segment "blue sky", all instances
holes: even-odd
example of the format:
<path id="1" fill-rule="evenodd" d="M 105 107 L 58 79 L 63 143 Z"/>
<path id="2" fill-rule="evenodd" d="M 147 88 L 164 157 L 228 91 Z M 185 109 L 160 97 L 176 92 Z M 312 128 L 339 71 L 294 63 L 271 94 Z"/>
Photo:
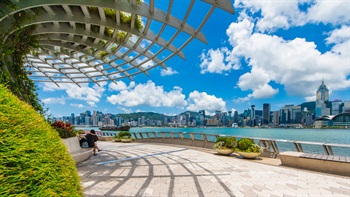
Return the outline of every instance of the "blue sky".
<path id="1" fill-rule="evenodd" d="M 58 87 L 53 84 L 45 83 L 37 83 L 39 96 L 53 116 L 63 116 L 72 113 L 78 114 L 87 110 L 114 114 L 147 111 L 151 111 L 171 115 L 178 114 L 187 110 L 196 111 L 204 109 L 210 114 L 218 110 L 225 111 L 236 110 L 240 113 L 254 104 L 257 109 L 262 109 L 262 103 L 271 103 L 271 110 L 277 110 L 287 104 L 293 104 L 297 105 L 306 101 L 313 101 L 318 87 L 323 79 L 330 90 L 330 99 L 350 100 L 350 2 L 346 0 L 329 1 L 323 0 L 277 0 L 258 1 L 239 0 L 230 2 L 234 4 L 235 12 L 234 16 L 220 9 L 215 10 L 202 30 L 208 41 L 207 45 L 196 39 L 183 49 L 186 60 L 176 56 L 166 62 L 168 70 L 158 67 L 149 71 L 150 77 L 143 74 L 136 75 L 133 81 L 126 79 L 119 81 L 117 85 L 110 82 L 98 85 L 84 84 L 81 88 L 73 84 L 65 84 Z M 203 17 L 203 9 L 207 10 L 209 6 L 202 2 L 196 2 L 193 10 L 188 20 L 188 24 L 197 28 Z M 188 0 L 179 0 L 174 3 L 172 15 L 180 19 L 184 17 L 184 4 L 188 4 Z M 168 1 L 156 1 L 156 6 L 160 9 L 167 11 Z M 159 31 L 159 25 L 152 23 L 151 30 L 155 32 Z"/>

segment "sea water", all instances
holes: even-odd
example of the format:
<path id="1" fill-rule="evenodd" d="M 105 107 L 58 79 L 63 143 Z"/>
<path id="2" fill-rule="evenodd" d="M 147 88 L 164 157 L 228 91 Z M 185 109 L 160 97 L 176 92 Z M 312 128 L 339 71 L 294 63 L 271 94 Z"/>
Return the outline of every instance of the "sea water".
<path id="1" fill-rule="evenodd" d="M 290 128 L 286 129 L 282 128 L 220 128 L 216 127 L 198 128 L 181 128 L 159 127 L 131 127 L 130 132 L 140 133 L 138 132 L 171 132 L 178 133 L 176 132 L 189 133 L 201 133 L 219 135 L 241 136 L 248 137 L 267 138 L 279 140 L 301 141 L 308 142 L 330 143 L 333 144 L 350 144 L 350 129 L 294 129 Z M 324 153 L 323 147 L 319 145 L 303 145 L 304 152 L 317 153 Z M 280 151 L 295 151 L 294 143 L 289 143 L 277 142 L 278 147 Z M 344 148 L 332 147 L 333 151 L 335 155 L 343 155 L 350 156 L 350 148 Z M 98 131 L 98 128 L 92 128 L 86 127 L 78 128 L 75 129 L 81 129 L 85 130 L 94 129 Z"/>

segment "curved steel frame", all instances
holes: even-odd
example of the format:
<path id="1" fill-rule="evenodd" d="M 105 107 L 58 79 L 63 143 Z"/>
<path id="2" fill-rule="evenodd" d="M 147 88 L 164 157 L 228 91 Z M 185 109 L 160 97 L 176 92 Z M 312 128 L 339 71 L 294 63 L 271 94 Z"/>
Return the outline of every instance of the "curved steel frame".
<path id="1" fill-rule="evenodd" d="M 196 0 L 191 0 L 187 8 L 186 14 L 182 20 L 175 18 L 171 13 L 174 1 L 169 0 L 167 12 L 155 8 L 155 0 L 149 0 L 149 4 L 143 3 L 139 6 L 136 0 L 109 0 L 97 1 L 75 0 L 12 0 L 18 8 L 14 11 L 4 6 L 0 15 L 1 34 L 7 32 L 3 40 L 4 43 L 10 35 L 18 29 L 11 29 L 12 20 L 11 15 L 21 11 L 40 12 L 39 16 L 22 24 L 20 28 L 33 25 L 39 25 L 33 35 L 41 35 L 40 41 L 43 48 L 26 56 L 25 66 L 33 81 L 41 82 L 65 83 L 73 83 L 78 84 L 92 82 L 98 84 L 103 81 L 116 81 L 123 78 L 133 80 L 133 76 L 142 73 L 148 75 L 148 70 L 161 66 L 166 69 L 165 62 L 176 55 L 185 59 L 182 49 L 188 45 L 194 38 L 206 43 L 205 36 L 200 32 L 215 8 L 217 7 L 233 14 L 233 8 L 230 0 L 201 0 L 211 6 L 197 29 L 186 24 Z M 182 32 L 190 37 L 177 48 L 173 45 L 174 40 L 178 37 Z M 162 37 L 164 30 L 169 26 L 176 29 L 168 42 Z M 144 17 L 145 23 L 143 29 L 137 30 L 133 24 L 138 16 Z M 120 17 L 120 12 L 129 13 L 131 17 L 131 25 L 123 24 Z M 153 33 L 150 29 L 152 21 L 161 22 L 161 28 L 157 34 Z M 115 20 L 107 17 L 104 10 L 106 8 L 116 10 Z M 116 35 L 121 31 L 126 33 L 124 40 L 120 40 Z M 89 12 L 89 6 L 97 7 L 98 13 Z M 106 28 L 113 31 L 112 35 L 105 35 Z M 142 43 L 146 43 L 146 47 L 142 47 Z M 92 25 L 99 28 L 92 29 Z M 158 51 L 152 51 L 155 47 Z M 129 39 L 132 37 L 137 39 Z"/>

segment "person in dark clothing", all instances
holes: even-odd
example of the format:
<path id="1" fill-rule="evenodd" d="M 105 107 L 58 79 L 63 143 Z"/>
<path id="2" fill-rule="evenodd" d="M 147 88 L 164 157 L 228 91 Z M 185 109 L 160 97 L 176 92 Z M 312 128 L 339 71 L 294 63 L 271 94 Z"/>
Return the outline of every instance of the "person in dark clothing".
<path id="1" fill-rule="evenodd" d="M 98 147 L 96 142 L 99 140 L 94 130 L 91 130 L 89 134 L 86 135 L 86 140 L 87 138 L 88 145 L 90 148 L 94 148 L 93 151 L 93 152 L 95 156 L 97 155 L 96 150 L 99 151 L 101 150 Z"/>

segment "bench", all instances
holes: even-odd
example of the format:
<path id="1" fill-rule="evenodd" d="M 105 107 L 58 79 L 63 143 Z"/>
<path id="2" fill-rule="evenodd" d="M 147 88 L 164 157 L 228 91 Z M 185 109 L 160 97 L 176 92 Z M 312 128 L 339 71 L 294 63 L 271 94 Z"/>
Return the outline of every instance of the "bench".
<path id="1" fill-rule="evenodd" d="M 300 152 L 286 151 L 288 152 L 281 152 L 279 155 L 281 162 L 283 166 L 293 167 L 303 169 L 334 174 L 346 176 L 350 176 L 350 157 L 320 154 L 312 154 Z"/>
<path id="2" fill-rule="evenodd" d="M 92 154 L 92 149 L 94 148 L 81 148 L 80 145 L 78 138 L 79 137 L 74 137 L 70 138 L 62 139 L 62 140 L 69 151 L 75 163 L 78 163 L 87 160 Z"/>

